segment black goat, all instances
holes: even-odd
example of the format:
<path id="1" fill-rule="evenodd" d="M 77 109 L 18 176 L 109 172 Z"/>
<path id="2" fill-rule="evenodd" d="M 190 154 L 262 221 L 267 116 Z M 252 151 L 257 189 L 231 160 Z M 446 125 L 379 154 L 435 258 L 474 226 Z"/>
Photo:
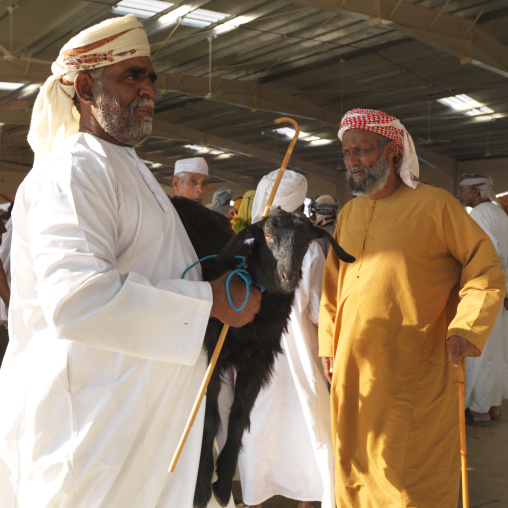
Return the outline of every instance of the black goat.
<path id="1" fill-rule="evenodd" d="M 194 508 L 206 508 L 212 492 L 213 458 L 213 441 L 221 425 L 218 407 L 218 398 L 221 386 L 221 377 L 228 367 L 234 367 L 237 371 L 234 400 L 230 411 L 227 440 L 217 460 L 217 480 L 213 485 L 214 494 L 220 506 L 226 506 L 229 500 L 243 434 L 250 425 L 250 413 L 259 392 L 270 380 L 276 355 L 281 352 L 281 337 L 286 328 L 294 298 L 294 293 L 301 277 L 301 266 L 309 244 L 318 237 L 331 237 L 332 247 L 340 259 L 349 263 L 355 259 L 346 253 L 325 230 L 317 227 L 303 214 L 288 213 L 280 209 L 272 210 L 268 217 L 248 227 L 235 236 L 227 219 L 215 212 L 184 198 L 173 198 L 172 202 L 180 216 L 197 254 L 201 258 L 208 255 L 220 253 L 217 258 L 202 263 L 203 276 L 204 280 L 214 280 L 226 272 L 233 270 L 238 266 L 238 255 L 246 258 L 245 267 L 255 284 L 261 284 L 267 289 L 263 294 L 260 311 L 252 322 L 240 328 L 230 328 L 207 390 L 204 432 L 194 502 Z M 219 320 L 211 318 L 203 341 L 210 360 L 223 325 Z"/>

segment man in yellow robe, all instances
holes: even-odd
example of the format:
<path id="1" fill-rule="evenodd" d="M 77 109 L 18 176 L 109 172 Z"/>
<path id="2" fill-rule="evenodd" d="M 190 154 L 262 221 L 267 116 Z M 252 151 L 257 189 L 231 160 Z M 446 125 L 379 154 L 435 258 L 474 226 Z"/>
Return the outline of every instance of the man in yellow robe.
<path id="1" fill-rule="evenodd" d="M 336 498 L 339 507 L 383 508 L 390 507 L 453 508 L 457 506 L 460 473 L 458 411 L 457 367 L 461 356 L 479 356 L 494 323 L 507 290 L 497 254 L 488 238 L 449 192 L 418 183 L 418 164 L 414 146 L 406 129 L 396 118 L 374 110 L 352 110 L 343 117 L 340 132 L 349 186 L 357 197 L 346 204 L 338 216 L 335 238 L 357 261 L 352 264 L 342 264 L 332 253 L 328 257 L 325 269 L 319 323 L 320 355 L 331 384 L 332 426 L 336 459 Z"/>

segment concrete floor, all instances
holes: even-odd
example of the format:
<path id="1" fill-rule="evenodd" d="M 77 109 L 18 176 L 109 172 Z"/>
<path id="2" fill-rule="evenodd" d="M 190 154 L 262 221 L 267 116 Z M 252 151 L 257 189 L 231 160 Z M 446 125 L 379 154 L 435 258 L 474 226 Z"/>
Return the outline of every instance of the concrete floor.
<path id="1" fill-rule="evenodd" d="M 489 427 L 478 427 L 466 426 L 468 463 L 469 501 L 470 508 L 508 508 L 508 401 L 504 401 L 502 408 L 503 420 L 491 423 Z M 275 497 L 264 503 L 262 508 L 297 508 L 298 502 L 280 497 Z M 236 500 L 241 500 L 241 487 L 239 482 L 235 482 L 233 493 Z M 312 504 L 313 508 L 319 508 L 321 504 L 317 502 Z M 458 508 L 462 508 L 462 502 L 459 498 Z"/>

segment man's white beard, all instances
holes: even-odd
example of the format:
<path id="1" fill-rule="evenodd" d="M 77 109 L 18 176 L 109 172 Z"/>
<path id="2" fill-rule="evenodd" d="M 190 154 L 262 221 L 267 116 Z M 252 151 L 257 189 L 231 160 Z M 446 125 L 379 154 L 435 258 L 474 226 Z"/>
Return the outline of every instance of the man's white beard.
<path id="1" fill-rule="evenodd" d="M 348 186 L 354 195 L 368 195 L 373 194 L 383 189 L 386 185 L 388 181 L 390 173 L 390 165 L 385 156 L 381 154 L 377 161 L 368 169 L 363 166 L 356 166 L 347 171 L 347 180 Z M 350 172 L 357 169 L 363 169 L 366 173 L 364 178 L 359 182 L 354 181 Z"/>
<path id="2" fill-rule="evenodd" d="M 154 101 L 148 97 L 144 97 L 133 101 L 129 104 L 129 111 L 125 111 L 119 101 L 109 93 L 100 85 L 98 91 L 97 103 L 98 109 L 98 113 L 97 120 L 102 129 L 113 138 L 123 144 L 129 146 L 139 145 L 149 137 L 152 131 L 152 117 L 144 117 L 138 120 L 135 115 L 137 107 L 149 106 L 154 107 Z"/>

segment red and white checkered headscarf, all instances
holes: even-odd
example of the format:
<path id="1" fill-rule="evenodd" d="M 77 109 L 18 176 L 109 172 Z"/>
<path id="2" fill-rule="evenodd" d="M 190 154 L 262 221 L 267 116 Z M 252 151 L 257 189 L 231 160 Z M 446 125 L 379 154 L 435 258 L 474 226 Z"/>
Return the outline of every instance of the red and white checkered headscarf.
<path id="1" fill-rule="evenodd" d="M 412 188 L 416 188 L 419 176 L 419 165 L 413 141 L 407 130 L 397 118 L 380 111 L 368 109 L 354 109 L 349 111 L 343 116 L 339 130 L 338 137 L 342 140 L 343 133 L 350 129 L 362 129 L 374 132 L 395 141 L 397 145 L 397 149 L 395 159 L 395 168 L 405 184 Z"/>
<path id="2" fill-rule="evenodd" d="M 74 81 L 77 74 L 85 70 L 107 66 L 133 57 L 150 56 L 150 48 L 144 27 L 133 14 L 122 17 L 106 20 L 84 30 L 68 41 L 60 51 L 58 58 L 52 65 L 52 74 L 41 88 L 33 107 L 30 129 L 28 135 L 28 141 L 36 157 L 49 152 L 54 145 L 64 140 L 78 131 L 80 114 L 72 103 L 75 94 Z"/>

